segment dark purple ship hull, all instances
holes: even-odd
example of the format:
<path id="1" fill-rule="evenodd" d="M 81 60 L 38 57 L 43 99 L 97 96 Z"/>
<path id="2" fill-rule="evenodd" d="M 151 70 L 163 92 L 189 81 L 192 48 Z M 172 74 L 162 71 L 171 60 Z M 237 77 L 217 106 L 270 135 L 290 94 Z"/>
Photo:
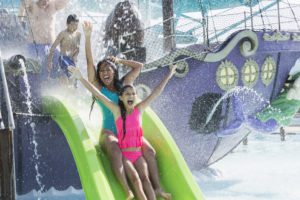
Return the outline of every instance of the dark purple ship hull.
<path id="1" fill-rule="evenodd" d="M 296 36 L 290 33 L 288 39 L 286 34 L 282 34 L 275 32 L 254 32 L 246 30 L 235 33 L 221 45 L 209 51 L 200 45 L 195 45 L 185 49 L 179 49 L 152 63 L 146 64 L 145 70 L 138 79 L 136 83 L 138 90 L 147 93 L 147 89 L 153 89 L 168 71 L 168 67 L 160 67 L 176 61 L 179 65 L 184 67 L 178 71 L 178 77 L 172 78 L 162 94 L 151 106 L 158 115 L 172 135 L 179 147 L 191 169 L 198 169 L 206 167 L 225 156 L 241 142 L 249 134 L 254 131 L 268 132 L 278 127 L 275 121 L 261 122 L 254 116 L 280 93 L 291 69 L 300 55 L 300 46 Z M 81 186 L 74 160 L 66 141 L 58 125 L 48 116 L 33 116 L 30 121 L 36 124 L 39 160 L 41 179 L 44 186 L 43 190 L 47 191 L 53 188 L 60 191 L 66 191 L 70 186 L 81 191 Z M 24 84 L 20 77 L 8 72 L 7 79 L 15 115 L 16 128 L 14 132 L 16 187 L 17 195 L 24 195 L 39 189 L 36 179 L 34 152 L 31 142 L 29 116 L 23 115 L 28 112 L 25 105 Z M 28 72 L 29 83 L 32 87 L 33 104 L 38 106 L 33 108 L 33 113 L 42 113 L 39 107 L 40 103 L 39 80 L 39 74 Z M 244 69 L 245 63 L 257 65 L 257 77 L 251 77 L 247 83 L 247 78 L 241 77 L 251 74 L 253 70 L 248 71 Z M 210 120 L 207 120 L 215 105 L 220 99 L 223 99 L 215 109 Z M 1 110 L 5 111 L 5 104 L 2 100 Z M 6 119 L 6 111 L 1 114 Z M 237 74 L 229 74 L 230 70 Z M 236 89 L 240 92 L 230 92 L 235 90 Z M 223 67 L 226 73 L 222 73 Z M 245 80 L 248 85 L 245 88 Z M 263 75 L 266 80 L 262 79 Z"/>
<path id="2" fill-rule="evenodd" d="M 158 115 L 174 138 L 189 165 L 193 169 L 203 168 L 222 158 L 238 145 L 252 131 L 269 132 L 279 127 L 274 121 L 260 122 L 254 116 L 280 93 L 292 67 L 300 56 L 300 46 L 295 33 L 263 32 L 255 32 L 244 30 L 234 34 L 221 45 L 210 51 L 206 51 L 201 45 L 194 45 L 184 51 L 178 50 L 156 62 L 146 65 L 147 70 L 143 73 L 136 84 L 139 91 L 145 92 L 154 88 L 168 71 L 167 67 L 159 67 L 176 61 L 181 66 L 189 66 L 181 70 L 182 74 L 178 77 L 172 78 L 158 100 L 153 103 L 151 107 Z M 228 97 L 222 100 L 209 121 L 207 119 L 215 104 L 227 92 Z M 160 66 L 152 70 L 155 65 Z M 237 74 L 231 74 L 227 72 L 234 72 Z M 233 91 L 231 95 L 227 91 Z M 236 87 L 238 92 L 234 92 Z"/>

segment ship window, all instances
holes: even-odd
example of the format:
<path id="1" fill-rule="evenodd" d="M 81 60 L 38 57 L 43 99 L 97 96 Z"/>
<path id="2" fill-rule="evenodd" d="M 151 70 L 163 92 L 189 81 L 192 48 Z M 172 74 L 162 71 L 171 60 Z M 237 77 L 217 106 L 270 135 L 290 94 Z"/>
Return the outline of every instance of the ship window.
<path id="1" fill-rule="evenodd" d="M 189 66 L 187 62 L 185 61 L 181 61 L 176 64 L 177 66 L 177 67 L 176 71 L 175 76 L 181 78 L 185 77 L 189 71 Z"/>
<path id="2" fill-rule="evenodd" d="M 270 56 L 268 56 L 265 60 L 263 64 L 261 74 L 262 82 L 267 86 L 271 83 L 275 76 L 276 70 L 276 65 L 274 59 Z"/>
<path id="3" fill-rule="evenodd" d="M 232 62 L 226 60 L 226 61 L 221 62 L 221 63 L 218 68 L 216 76 L 219 87 L 224 90 L 228 90 L 236 86 L 238 82 L 238 71 Z"/>
<path id="4" fill-rule="evenodd" d="M 247 59 L 242 69 L 242 80 L 245 86 L 251 87 L 254 86 L 258 79 L 259 70 L 258 67 L 257 63 L 252 59 Z"/>

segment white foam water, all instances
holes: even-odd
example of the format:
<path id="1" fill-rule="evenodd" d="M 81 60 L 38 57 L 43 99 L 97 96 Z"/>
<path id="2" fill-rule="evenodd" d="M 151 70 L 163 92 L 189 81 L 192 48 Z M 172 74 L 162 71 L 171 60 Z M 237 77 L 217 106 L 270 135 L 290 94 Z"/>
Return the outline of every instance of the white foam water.
<path id="1" fill-rule="evenodd" d="M 38 152 L 38 144 L 36 140 L 37 133 L 36 130 L 36 126 L 31 117 L 29 115 L 28 119 L 27 123 L 31 125 L 30 126 L 32 131 L 31 137 L 30 144 L 32 144 L 34 149 L 34 153 L 33 158 L 35 165 L 36 176 L 35 176 L 37 184 L 38 184 L 39 188 L 40 189 L 36 192 L 40 195 L 43 191 L 44 187 L 45 187 L 41 181 L 42 176 L 39 171 L 39 161 L 40 155 Z M 28 78 L 24 61 L 21 58 L 20 60 L 21 66 L 21 70 L 23 74 L 23 78 L 25 86 L 25 89 L 26 99 L 25 103 L 28 109 L 28 114 L 30 115 L 33 114 L 32 99 L 31 89 Z"/>
<path id="2" fill-rule="evenodd" d="M 192 172 L 204 195 L 206 200 L 264 200 L 268 199 L 275 200 L 300 200 L 299 182 L 300 166 L 300 159 L 298 153 L 300 146 L 300 135 L 286 135 L 286 141 L 282 142 L 278 134 L 271 135 L 253 134 L 249 136 L 248 145 L 241 145 L 225 158 L 214 164 L 210 168 Z M 300 133 L 299 127 L 297 132 Z"/>
<path id="3" fill-rule="evenodd" d="M 38 191 L 34 190 L 26 194 L 17 196 L 16 199 L 19 200 L 33 200 L 38 198 L 42 200 L 85 200 L 85 196 L 83 191 L 81 188 L 80 190 L 73 188 L 75 187 L 70 186 L 68 189 L 60 191 L 61 190 L 57 190 L 53 187 L 48 190 L 49 191 L 43 192 L 41 195 Z"/>
<path id="4" fill-rule="evenodd" d="M 220 104 L 222 101 L 235 95 L 237 95 L 236 96 L 241 94 L 243 95 L 242 97 L 238 96 L 238 98 L 243 98 L 248 94 L 254 95 L 254 98 L 250 100 L 253 101 L 257 102 L 257 104 L 268 105 L 269 103 L 270 102 L 265 99 L 253 89 L 248 87 L 243 87 L 237 86 L 230 90 L 225 93 L 214 105 L 214 106 L 208 116 L 207 116 L 205 125 L 207 125 L 211 119 L 217 108 Z M 246 99 L 242 99 L 243 101 Z"/>

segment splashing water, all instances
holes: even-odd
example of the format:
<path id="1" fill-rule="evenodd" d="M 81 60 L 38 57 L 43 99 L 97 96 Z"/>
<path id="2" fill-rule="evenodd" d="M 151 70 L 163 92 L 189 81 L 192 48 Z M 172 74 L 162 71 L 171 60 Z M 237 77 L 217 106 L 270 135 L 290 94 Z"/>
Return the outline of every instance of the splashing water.
<path id="1" fill-rule="evenodd" d="M 251 88 L 247 87 L 236 87 L 226 92 L 217 102 L 214 106 L 209 114 L 206 119 L 205 126 L 209 123 L 218 106 L 219 106 L 222 101 L 233 96 L 237 97 L 238 98 L 244 102 L 246 99 L 246 97 L 245 96 L 250 94 L 254 96 L 250 100 L 256 104 L 256 107 L 260 105 L 260 109 L 266 107 L 267 107 L 273 112 L 281 112 L 281 110 L 277 108 L 271 107 L 270 102 L 262 97 L 262 95 L 258 94 L 256 91 Z M 243 96 L 238 96 L 241 95 Z"/>
<path id="2" fill-rule="evenodd" d="M 38 154 L 38 149 L 37 151 L 38 145 L 36 138 L 37 133 L 36 130 L 36 126 L 34 122 L 32 122 L 32 118 L 30 117 L 29 116 L 27 123 L 29 123 L 32 130 L 32 140 L 30 141 L 31 145 L 32 143 L 34 148 L 34 153 L 33 157 L 35 164 L 36 176 L 35 176 L 37 184 L 38 184 L 39 188 L 38 192 L 37 190 L 38 196 L 43 192 L 45 186 L 42 184 L 41 180 L 42 176 L 39 171 L 39 162 L 40 154 Z M 27 106 L 29 115 L 30 114 L 33 114 L 32 103 L 32 99 L 31 88 L 29 83 L 25 65 L 24 61 L 21 58 L 20 60 L 21 66 L 21 70 L 23 74 L 23 78 L 25 85 L 26 102 L 25 102 Z M 38 197 L 38 200 L 42 199 L 39 197 Z"/>

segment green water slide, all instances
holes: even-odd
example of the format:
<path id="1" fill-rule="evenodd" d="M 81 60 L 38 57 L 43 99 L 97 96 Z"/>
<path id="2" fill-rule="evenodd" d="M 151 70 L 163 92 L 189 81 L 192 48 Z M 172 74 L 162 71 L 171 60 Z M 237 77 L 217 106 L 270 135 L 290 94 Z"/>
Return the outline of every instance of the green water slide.
<path id="1" fill-rule="evenodd" d="M 65 96 L 53 95 L 43 95 L 43 109 L 45 113 L 53 115 L 52 117 L 60 127 L 66 138 L 74 158 L 85 195 L 87 200 L 120 200 L 125 199 L 124 192 L 114 176 L 107 158 L 101 151 L 98 145 L 99 134 L 99 130 L 91 125 L 91 121 L 87 117 L 90 105 L 88 102 L 82 101 L 78 107 L 75 103 L 69 100 Z M 145 136 L 151 143 L 157 151 L 157 157 L 162 187 L 167 191 L 171 192 L 174 200 L 202 200 L 204 198 L 199 188 L 185 162 L 177 146 L 165 127 L 157 116 L 151 109 L 147 109 L 143 116 L 143 127 Z M 94 120 L 92 124 L 98 124 Z"/>

